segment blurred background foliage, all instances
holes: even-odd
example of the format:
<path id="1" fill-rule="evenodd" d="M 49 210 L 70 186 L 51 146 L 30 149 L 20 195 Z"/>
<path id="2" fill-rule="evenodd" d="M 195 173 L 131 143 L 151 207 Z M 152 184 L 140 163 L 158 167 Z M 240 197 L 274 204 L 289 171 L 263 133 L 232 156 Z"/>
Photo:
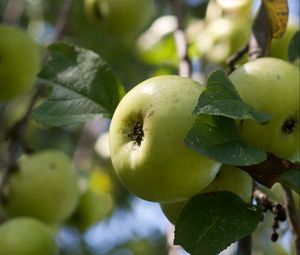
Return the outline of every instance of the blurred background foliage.
<path id="1" fill-rule="evenodd" d="M 78 172 L 82 194 L 80 205 L 69 221 L 57 228 L 56 240 L 60 248 L 60 255 L 174 255 L 185 254 L 180 248 L 171 246 L 170 241 L 171 226 L 161 212 L 158 204 L 147 202 L 137 198 L 127 192 L 119 182 L 115 175 L 110 162 L 107 135 L 110 120 L 99 120 L 88 122 L 83 126 L 79 125 L 62 128 L 49 128 L 31 120 L 24 141 L 29 150 L 37 151 L 48 148 L 60 149 L 71 156 Z M 71 7 L 68 16 L 64 17 L 60 12 L 67 1 L 55 0 L 0 0 L 0 21 L 18 25 L 26 29 L 39 44 L 42 52 L 46 52 L 46 47 L 54 39 L 58 20 L 68 18 L 60 40 L 68 41 L 82 47 L 95 51 L 107 61 L 120 81 L 124 84 L 127 90 L 142 81 L 154 75 L 178 73 L 178 58 L 173 34 L 178 25 L 169 0 L 153 0 L 155 8 L 142 28 L 134 33 L 118 35 L 106 33 L 100 29 L 98 23 L 92 21 L 86 14 L 83 0 L 69 1 Z M 246 43 L 249 38 L 252 18 L 260 1 L 255 1 L 245 9 L 245 13 L 228 13 L 219 7 L 216 1 L 200 0 L 184 0 L 182 11 L 185 17 L 186 35 L 189 47 L 188 52 L 194 69 L 193 78 L 203 81 L 207 73 L 216 67 L 225 68 L 225 62 L 227 58 Z M 254 234 L 254 254 L 259 255 L 290 254 L 290 234 L 283 225 L 281 242 L 269 243 L 272 220 L 266 219 Z M 5 162 L 5 133 L 24 114 L 30 99 L 28 94 L 5 104 L 0 103 L 0 155 L 0 168 Z M 291 27 L 281 45 L 278 39 L 272 49 L 274 56 L 286 58 L 286 52 L 279 52 L 279 49 L 286 48 L 293 32 L 299 29 L 292 20 L 299 17 L 299 0 L 290 0 L 291 10 Z M 234 245 L 222 253 L 225 254 L 234 254 Z M 49 93 L 45 89 L 45 96 Z M 85 218 L 84 222 L 79 220 Z"/>

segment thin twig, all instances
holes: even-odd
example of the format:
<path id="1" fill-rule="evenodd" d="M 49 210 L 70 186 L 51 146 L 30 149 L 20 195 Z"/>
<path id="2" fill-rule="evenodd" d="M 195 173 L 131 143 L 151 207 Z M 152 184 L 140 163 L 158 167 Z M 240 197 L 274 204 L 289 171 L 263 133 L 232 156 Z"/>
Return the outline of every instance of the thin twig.
<path id="1" fill-rule="evenodd" d="M 52 41 L 53 42 L 61 38 L 64 32 L 71 10 L 73 2 L 73 0 L 64 0 L 63 4 L 54 29 L 55 32 L 53 36 Z"/>
<path id="2" fill-rule="evenodd" d="M 175 32 L 174 33 L 174 37 L 176 45 L 177 54 L 179 58 L 179 75 L 182 76 L 186 77 L 190 77 L 191 73 L 191 62 L 188 56 L 188 46 L 186 38 L 184 31 L 184 17 L 182 1 L 176 0 L 171 0 L 171 3 L 173 7 L 174 12 L 177 18 L 177 28 Z"/>
<path id="3" fill-rule="evenodd" d="M 4 198 L 4 188 L 7 181 L 13 169 L 15 169 L 17 166 L 18 153 L 23 149 L 24 142 L 23 142 L 30 116 L 35 105 L 37 101 L 40 96 L 43 89 L 44 88 L 43 83 L 40 83 L 35 86 L 30 103 L 22 119 L 17 122 L 9 131 L 8 138 L 9 136 L 8 149 L 8 155 L 6 167 L 3 171 L 3 174 L 0 183 L 0 202 L 3 202 Z M 63 4 L 62 9 L 58 18 L 55 28 L 55 34 L 52 39 L 52 41 L 55 41 L 61 37 L 65 26 L 67 22 L 68 16 L 70 12 L 73 0 L 65 0 Z M 44 57 L 44 61 L 47 59 Z"/>
<path id="4" fill-rule="evenodd" d="M 293 196 L 291 189 L 284 185 L 282 185 L 282 186 L 284 193 L 284 197 L 286 213 L 288 220 L 291 232 L 293 237 L 294 246 L 297 255 L 300 255 L 300 230 L 299 219 L 297 218 L 297 214 L 294 201 Z"/>
<path id="5" fill-rule="evenodd" d="M 239 240 L 238 244 L 237 253 L 239 255 L 251 255 L 252 247 L 252 240 L 251 235 L 249 235 L 245 237 L 240 240 Z"/>
<path id="6" fill-rule="evenodd" d="M 249 51 L 249 43 L 248 43 L 243 47 L 241 48 L 231 56 L 227 59 L 226 63 L 227 63 L 229 71 L 228 69 L 227 73 L 228 75 L 235 70 L 235 66 L 238 61 Z"/>

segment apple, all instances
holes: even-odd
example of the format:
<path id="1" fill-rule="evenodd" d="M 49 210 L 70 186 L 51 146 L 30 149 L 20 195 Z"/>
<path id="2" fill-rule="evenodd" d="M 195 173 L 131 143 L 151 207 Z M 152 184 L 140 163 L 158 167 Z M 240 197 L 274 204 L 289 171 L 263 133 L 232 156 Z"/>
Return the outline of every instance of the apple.
<path id="1" fill-rule="evenodd" d="M 239 122 L 239 130 L 241 138 L 247 143 L 253 145 L 266 151 L 274 154 L 281 158 L 293 161 L 300 161 L 299 147 L 299 69 L 294 65 L 280 59 L 267 57 L 254 60 L 243 65 L 230 74 L 229 78 L 233 83 L 243 101 L 253 106 L 258 110 L 272 115 L 272 119 L 265 123 L 259 123 L 253 120 L 244 120 Z"/>
<path id="2" fill-rule="evenodd" d="M 0 101 L 8 101 L 15 97 L 24 93 L 33 87 L 38 72 L 40 67 L 41 58 L 40 49 L 31 37 L 25 31 L 20 28 L 9 25 L 0 25 L 0 97 Z"/>
<path id="3" fill-rule="evenodd" d="M 115 0 L 85 0 L 85 11 L 88 18 L 90 17 L 93 20 L 98 22 L 102 30 L 108 33 L 115 34 L 125 34 L 135 32 L 139 30 L 148 23 L 152 15 L 153 5 L 153 0 L 121 0 L 123 1 Z"/>
<path id="4" fill-rule="evenodd" d="M 104 192 L 95 192 L 89 188 L 81 195 L 80 199 L 79 204 L 74 213 L 68 222 L 68 224 L 76 228 L 81 232 L 83 232 L 98 222 L 102 220 L 111 212 L 112 208 L 112 198 L 111 194 Z"/>
<path id="5" fill-rule="evenodd" d="M 227 165 L 223 165 L 215 178 L 211 184 L 205 189 L 201 193 L 215 192 L 222 191 L 229 191 L 234 193 L 247 203 L 250 203 L 252 195 L 252 178 L 245 172 L 238 168 L 231 166 Z M 188 203 L 189 199 L 187 200 L 176 203 L 160 203 L 160 206 L 164 214 L 171 223 L 175 225 L 182 210 L 184 206 Z"/>
<path id="6" fill-rule="evenodd" d="M 241 14 L 245 15 L 249 15 L 251 14 L 252 6 L 252 0 L 234 0 L 236 1 L 228 0 L 217 0 L 218 5 L 226 12 L 227 12 L 230 14 L 237 14 L 241 15 Z"/>
<path id="7" fill-rule="evenodd" d="M 57 254 L 58 250 L 53 237 L 49 232 L 46 225 L 40 221 L 36 219 L 28 217 L 19 217 L 8 220 L 0 225 L 0 254 L 5 255 L 53 255 Z"/>
<path id="8" fill-rule="evenodd" d="M 129 91 L 123 98 L 117 107 L 113 116 L 109 132 L 109 138 L 112 163 L 118 177 L 125 187 L 134 194 L 146 200 L 160 202 L 175 202 L 187 199 L 200 192 L 210 184 L 220 168 L 220 163 L 202 156 L 184 144 L 184 140 L 196 119 L 192 112 L 204 87 L 199 83 L 188 78 L 172 75 L 152 77 L 144 81 Z"/>
<path id="9" fill-rule="evenodd" d="M 37 218 L 47 223 L 51 224 L 64 221 L 73 213 L 77 205 L 79 197 L 79 193 L 77 179 L 77 174 L 72 166 L 69 158 L 62 152 L 53 150 L 47 150 L 32 155 L 22 156 L 19 162 L 19 169 L 10 176 L 7 185 L 8 191 L 5 197 L 5 202 L 3 205 L 3 210 L 8 217 L 25 216 L 29 216 Z"/>
<path id="10" fill-rule="evenodd" d="M 199 35 L 196 40 L 196 44 L 200 55 L 201 55 L 208 61 L 212 63 L 219 64 L 224 64 L 229 56 L 230 56 L 240 48 L 246 45 L 249 39 L 251 30 L 251 23 L 249 19 L 242 17 L 238 18 L 226 17 L 222 17 L 208 22 L 203 31 Z"/>
<path id="11" fill-rule="evenodd" d="M 271 44 L 270 55 L 270 56 L 283 59 L 286 60 L 288 60 L 288 50 L 289 44 L 291 40 L 294 35 L 299 29 L 299 24 L 298 24 L 295 22 L 290 22 L 287 27 L 286 33 L 284 34 L 282 38 L 278 39 L 273 39 Z"/>

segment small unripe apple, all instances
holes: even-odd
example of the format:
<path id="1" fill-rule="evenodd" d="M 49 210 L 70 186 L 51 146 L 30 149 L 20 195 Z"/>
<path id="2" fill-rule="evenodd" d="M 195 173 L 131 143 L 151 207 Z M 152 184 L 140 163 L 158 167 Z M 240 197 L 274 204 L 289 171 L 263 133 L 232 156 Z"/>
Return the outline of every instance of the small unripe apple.
<path id="1" fill-rule="evenodd" d="M 125 34 L 135 32 L 142 28 L 149 20 L 152 14 L 153 6 L 153 1 L 151 0 L 89 0 L 85 0 L 85 9 L 87 17 L 98 23 L 100 28 L 104 31 L 108 33 L 115 34 Z"/>
<path id="2" fill-rule="evenodd" d="M 192 127 L 197 117 L 192 112 L 204 87 L 194 80 L 174 75 L 167 75 L 151 78 L 139 84 L 126 94 L 119 104 L 113 116 L 109 132 L 110 147 L 112 163 L 117 175 L 124 186 L 134 194 L 146 200 L 161 202 L 175 202 L 187 199 L 200 192 L 208 186 L 219 170 L 220 164 L 201 155 L 184 145 L 184 139 Z"/>
<path id="3" fill-rule="evenodd" d="M 230 56 L 237 50 L 245 45 L 249 39 L 251 28 L 251 23 L 249 19 L 241 17 L 237 18 L 228 17 L 224 17 L 213 20 L 209 22 L 197 39 L 197 45 L 199 54 L 203 56 L 210 62 L 218 64 L 224 64 L 229 56 Z"/>
<path id="4" fill-rule="evenodd" d="M 239 122 L 239 129 L 241 137 L 246 143 L 251 144 L 268 152 L 273 153 L 279 157 L 289 160 L 296 161 L 300 161 L 299 148 L 299 78 L 300 74 L 298 68 L 292 64 L 280 59 L 266 57 L 254 60 L 243 65 L 230 74 L 229 78 L 233 83 L 242 99 L 247 103 L 255 107 L 257 110 L 271 114 L 272 119 L 264 123 L 259 123 L 253 120 L 243 120 Z"/>
<path id="5" fill-rule="evenodd" d="M 88 190 L 84 191 L 80 198 L 79 204 L 74 213 L 68 222 L 68 223 L 76 228 L 82 232 L 86 231 L 89 228 L 93 225 L 102 220 L 111 212 L 112 208 L 112 198 L 111 194 L 104 192 L 95 192 L 89 188 Z"/>
<path id="6" fill-rule="evenodd" d="M 72 166 L 69 158 L 63 152 L 52 150 L 48 150 L 31 155 L 21 157 L 19 163 L 19 167 L 9 178 L 7 185 L 8 191 L 2 208 L 8 217 L 25 216 L 35 217 L 47 223 L 51 223 L 61 222 L 68 218 L 74 210 L 77 204 L 79 197 L 77 178 L 76 172 Z"/>
<path id="7" fill-rule="evenodd" d="M 40 49 L 34 41 L 25 31 L 20 28 L 8 25 L 0 25 L 0 96 L 0 101 L 8 101 L 15 97 L 24 93 L 33 87 L 36 77 L 40 67 L 41 58 Z"/>
<path id="8" fill-rule="evenodd" d="M 294 35 L 299 29 L 299 24 L 290 22 L 292 23 L 290 23 L 288 24 L 286 32 L 283 36 L 282 38 L 277 39 L 273 39 L 271 44 L 270 55 L 271 56 L 276 58 L 280 58 L 284 60 L 288 60 L 288 52 L 289 44 L 291 40 Z"/>
<path id="9" fill-rule="evenodd" d="M 25 217 L 19 217 L 8 220 L 0 225 L 0 254 L 3 255 L 56 255 L 58 251 L 55 241 L 53 237 L 48 230 L 47 226 L 39 220 L 33 218 Z"/>
<path id="10" fill-rule="evenodd" d="M 223 165 L 215 178 L 211 184 L 204 190 L 200 193 L 205 193 L 223 191 L 229 191 L 234 193 L 240 197 L 244 202 L 248 203 L 251 201 L 252 191 L 252 180 L 250 176 L 246 173 L 240 169 L 232 166 Z M 190 200 L 187 200 L 176 203 L 160 203 L 160 206 L 164 214 L 171 223 L 175 225 L 181 212 L 183 208 L 188 202 Z"/>

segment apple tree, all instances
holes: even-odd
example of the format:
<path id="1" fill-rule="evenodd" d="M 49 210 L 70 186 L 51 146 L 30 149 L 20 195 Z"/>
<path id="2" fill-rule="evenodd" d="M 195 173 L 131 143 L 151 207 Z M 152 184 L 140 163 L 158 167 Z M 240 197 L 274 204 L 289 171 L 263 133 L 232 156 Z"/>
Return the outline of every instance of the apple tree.
<path id="1" fill-rule="evenodd" d="M 112 218 L 118 210 L 131 211 L 133 197 L 151 202 L 159 208 L 162 216 L 166 217 L 172 230 L 169 236 L 160 236 L 161 244 L 154 247 L 150 242 L 131 240 L 121 247 L 135 254 L 178 254 L 182 251 L 195 255 L 236 254 L 240 255 L 261 254 L 300 254 L 300 201 L 299 68 L 300 49 L 299 16 L 292 15 L 292 10 L 300 4 L 291 0 L 194 0 L 54 0 L 2 0 L 0 6 L 0 255 L 115 254 L 121 251 L 114 247 L 109 251 L 89 249 L 83 235 L 96 224 Z M 60 232 L 69 228 L 79 236 L 81 247 L 68 251 L 59 244 Z"/>

